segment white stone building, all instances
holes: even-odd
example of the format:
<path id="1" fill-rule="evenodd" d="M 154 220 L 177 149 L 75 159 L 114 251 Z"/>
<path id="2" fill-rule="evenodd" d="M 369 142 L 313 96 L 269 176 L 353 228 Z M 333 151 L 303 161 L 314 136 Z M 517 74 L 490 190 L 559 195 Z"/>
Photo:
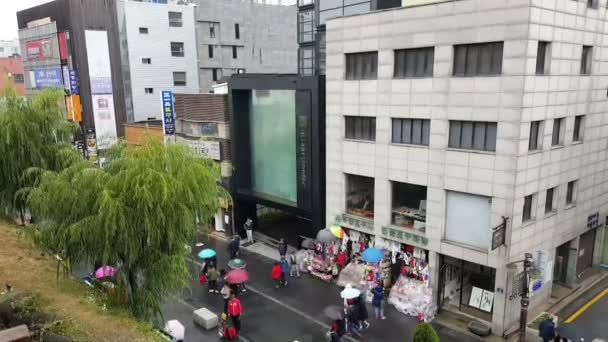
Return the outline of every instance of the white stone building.
<path id="1" fill-rule="evenodd" d="M 519 312 L 519 299 L 512 283 L 523 266 L 506 267 L 508 263 L 523 259 L 524 253 L 533 253 L 539 271 L 532 277 L 531 317 L 546 307 L 553 287 L 577 282 L 587 269 L 600 262 L 604 237 L 603 219 L 608 213 L 606 154 L 608 139 L 607 95 L 608 79 L 608 28 L 606 0 L 577 1 L 569 0 L 404 0 L 401 8 L 329 20 L 327 24 L 327 122 L 327 224 L 339 223 L 351 232 L 367 233 L 378 244 L 391 248 L 401 242 L 415 248 L 414 252 L 429 263 L 434 294 L 441 305 L 490 322 L 494 335 L 502 335 L 516 329 Z M 503 222 L 507 218 L 504 244 L 492 250 L 492 231 Z M 480 294 L 492 302 L 478 304 Z"/>
<path id="2" fill-rule="evenodd" d="M 195 25 L 195 5 L 181 5 L 176 2 L 167 4 L 122 0 L 116 4 L 121 42 L 121 57 L 124 75 L 126 108 L 128 123 L 162 118 L 161 90 L 170 90 L 175 93 L 188 94 L 199 93 L 197 45 Z"/>

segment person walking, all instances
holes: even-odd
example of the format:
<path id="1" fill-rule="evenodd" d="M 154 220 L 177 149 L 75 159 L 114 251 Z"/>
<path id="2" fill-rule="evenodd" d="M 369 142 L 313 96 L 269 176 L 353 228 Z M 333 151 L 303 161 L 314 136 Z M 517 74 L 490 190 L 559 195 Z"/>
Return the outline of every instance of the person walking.
<path id="1" fill-rule="evenodd" d="M 216 283 L 216 290 L 215 292 L 219 294 L 222 289 L 224 288 L 225 284 L 225 280 L 226 272 L 224 269 L 220 269 Z"/>
<path id="2" fill-rule="evenodd" d="M 281 238 L 278 245 L 278 251 L 281 259 L 284 259 L 287 253 L 287 245 L 284 239 L 285 238 Z"/>
<path id="3" fill-rule="evenodd" d="M 248 217 L 244 225 L 244 227 L 247 237 L 247 242 L 251 244 L 255 243 L 254 242 L 253 237 L 253 220 L 249 217 Z"/>
<path id="4" fill-rule="evenodd" d="M 237 258 L 240 247 L 240 240 L 238 236 L 239 235 L 235 235 L 228 245 L 228 251 L 230 255 L 230 260 Z"/>
<path id="5" fill-rule="evenodd" d="M 383 320 L 387 318 L 384 315 L 382 304 L 382 302 L 384 298 L 384 289 L 381 284 L 382 283 L 377 283 L 376 287 L 372 290 L 373 297 L 372 301 L 372 305 L 374 310 L 374 314 L 376 319 L 380 319 Z"/>
<path id="6" fill-rule="evenodd" d="M 239 333 L 241 329 L 241 324 L 240 317 L 242 313 L 242 309 L 241 302 L 233 291 L 230 295 L 230 299 L 228 302 L 228 316 L 230 317 L 234 327 Z"/>
<path id="7" fill-rule="evenodd" d="M 352 336 L 361 337 L 362 337 L 359 326 L 358 322 L 357 311 L 355 305 L 350 305 L 345 309 L 346 317 L 346 325 L 348 333 Z"/>
<path id="8" fill-rule="evenodd" d="M 271 271 L 271 276 L 272 278 L 275 283 L 275 288 L 279 288 L 279 287 L 281 280 L 281 275 L 282 273 L 280 264 L 277 262 L 275 262 Z"/>
<path id="9" fill-rule="evenodd" d="M 367 329 L 370 325 L 371 324 L 367 321 L 369 317 L 368 312 L 365 301 L 365 297 L 362 292 L 357 299 L 355 303 L 358 321 L 359 325 L 361 329 Z"/>
<path id="10" fill-rule="evenodd" d="M 211 293 L 215 293 L 213 292 L 220 293 L 217 289 L 217 285 L 218 273 L 213 264 L 210 264 L 207 271 L 208 287 L 208 292 Z"/>
<path id="11" fill-rule="evenodd" d="M 329 342 L 339 342 L 341 341 L 341 337 L 346 333 L 346 329 L 344 320 L 340 318 L 338 318 L 330 325 L 330 329 L 326 335 L 326 340 Z"/>
<path id="12" fill-rule="evenodd" d="M 295 273 L 299 279 L 300 277 L 300 269 L 297 261 L 297 257 L 295 253 L 291 253 L 289 258 L 290 262 L 290 269 L 289 274 L 290 272 L 290 277 L 293 277 Z"/>
<path id="13" fill-rule="evenodd" d="M 543 340 L 543 342 L 549 342 L 554 340 L 556 334 L 555 331 L 555 325 L 554 321 L 550 318 L 548 318 L 540 323 L 539 326 L 539 335 Z"/>
<path id="14" fill-rule="evenodd" d="M 288 281 L 287 280 L 287 276 L 289 272 L 290 267 L 288 262 L 287 259 L 283 258 L 280 263 L 281 269 L 281 281 L 285 287 L 286 286 L 287 286 Z"/>

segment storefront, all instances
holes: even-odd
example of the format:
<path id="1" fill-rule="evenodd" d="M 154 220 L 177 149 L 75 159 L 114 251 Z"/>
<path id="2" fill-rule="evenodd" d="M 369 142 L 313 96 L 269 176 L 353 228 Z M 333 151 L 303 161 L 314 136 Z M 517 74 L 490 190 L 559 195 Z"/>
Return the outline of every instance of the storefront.
<path id="1" fill-rule="evenodd" d="M 447 256 L 441 255 L 440 257 L 439 284 L 437 296 L 437 302 L 439 307 L 443 309 L 454 310 L 476 317 L 487 322 L 492 322 L 492 316 L 493 310 L 496 269 Z"/>
<path id="2" fill-rule="evenodd" d="M 593 263 L 594 247 L 595 246 L 596 230 L 592 229 L 585 233 L 580 236 L 579 240 L 578 257 L 576 271 L 577 276 L 579 276 L 587 270 L 591 268 Z"/>

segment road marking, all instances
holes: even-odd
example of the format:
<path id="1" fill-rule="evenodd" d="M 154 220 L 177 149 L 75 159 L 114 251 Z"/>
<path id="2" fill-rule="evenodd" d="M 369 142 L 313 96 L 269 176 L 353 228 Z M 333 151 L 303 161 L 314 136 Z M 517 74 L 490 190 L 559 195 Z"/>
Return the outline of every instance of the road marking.
<path id="1" fill-rule="evenodd" d="M 271 296 L 266 294 L 252 286 L 246 284 L 246 289 L 267 299 L 268 300 L 273 302 L 296 314 L 305 318 L 322 327 L 326 329 L 330 329 L 330 326 L 321 321 L 320 321 L 313 317 L 296 308 L 277 299 Z M 354 342 L 359 342 L 359 340 L 349 336 L 345 335 L 341 338 L 347 340 Z M 195 260 L 192 260 L 201 267 L 203 264 Z"/>
<path id="2" fill-rule="evenodd" d="M 607 288 L 597 295 L 592 299 L 580 308 L 573 314 L 564 321 L 564 323 L 571 323 L 588 309 L 594 304 L 607 294 L 608 294 L 608 288 Z"/>

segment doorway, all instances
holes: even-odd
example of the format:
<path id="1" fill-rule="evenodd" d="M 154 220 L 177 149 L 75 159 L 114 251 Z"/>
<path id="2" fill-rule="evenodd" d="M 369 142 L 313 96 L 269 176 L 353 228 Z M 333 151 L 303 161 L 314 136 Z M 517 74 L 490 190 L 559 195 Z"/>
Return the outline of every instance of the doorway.
<path id="1" fill-rule="evenodd" d="M 307 237 L 311 237 L 311 228 L 312 224 L 311 220 L 302 217 L 298 215 L 274 208 L 258 204 L 256 208 L 257 224 L 257 231 L 270 237 L 277 240 L 284 238 L 287 244 L 295 247 L 299 247 L 302 240 L 302 236 Z"/>
<path id="2" fill-rule="evenodd" d="M 568 263 L 570 248 L 570 241 L 569 241 L 557 247 L 556 252 L 555 258 L 554 275 L 553 279 L 556 282 L 564 284 L 567 282 L 567 271 Z"/>
<path id="3" fill-rule="evenodd" d="M 589 269 L 590 269 L 593 263 L 593 259 L 595 240 L 595 235 L 596 231 L 594 229 L 585 233 L 580 236 L 578 252 L 577 268 L 577 276 L 579 276 L 584 272 Z"/>

